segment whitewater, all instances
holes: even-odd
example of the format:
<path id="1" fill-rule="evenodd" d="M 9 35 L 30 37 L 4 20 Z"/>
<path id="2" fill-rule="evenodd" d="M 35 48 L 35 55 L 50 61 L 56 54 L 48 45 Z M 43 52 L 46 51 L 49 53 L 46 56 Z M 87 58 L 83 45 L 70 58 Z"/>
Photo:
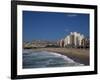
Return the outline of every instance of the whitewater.
<path id="1" fill-rule="evenodd" d="M 53 67 L 61 67 L 76 66 L 82 66 L 85 64 L 81 64 L 77 62 L 76 62 L 70 58 L 64 55 L 62 55 L 58 53 L 45 51 L 36 51 L 28 50 L 24 50 L 23 53 L 23 61 L 22 59 L 23 63 L 23 68 L 38 68 Z"/>

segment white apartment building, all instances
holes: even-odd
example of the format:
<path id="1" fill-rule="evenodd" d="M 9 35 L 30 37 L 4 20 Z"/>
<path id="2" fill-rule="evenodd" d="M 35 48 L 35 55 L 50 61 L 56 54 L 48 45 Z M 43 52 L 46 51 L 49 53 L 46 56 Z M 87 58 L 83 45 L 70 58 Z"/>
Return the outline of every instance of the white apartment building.
<path id="1" fill-rule="evenodd" d="M 64 40 L 64 46 L 70 45 L 73 46 L 81 46 L 82 44 L 82 39 L 84 39 L 84 35 L 79 34 L 81 33 L 75 32 L 71 32 L 70 35 L 66 36 Z"/>
<path id="2" fill-rule="evenodd" d="M 70 45 L 70 36 L 69 35 L 65 37 L 64 42 L 64 48 L 66 45 Z"/>
<path id="3" fill-rule="evenodd" d="M 60 41 L 60 47 L 64 47 L 64 40 L 62 38 Z"/>

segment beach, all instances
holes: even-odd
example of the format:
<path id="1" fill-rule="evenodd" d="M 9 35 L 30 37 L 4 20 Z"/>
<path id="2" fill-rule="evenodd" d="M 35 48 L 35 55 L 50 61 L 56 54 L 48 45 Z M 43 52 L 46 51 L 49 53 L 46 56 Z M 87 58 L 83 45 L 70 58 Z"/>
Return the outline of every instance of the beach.
<path id="1" fill-rule="evenodd" d="M 45 51 L 54 52 L 67 56 L 73 60 L 77 62 L 85 65 L 89 65 L 89 49 L 84 49 L 70 48 L 38 48 L 36 49 L 31 49 L 34 51 Z"/>

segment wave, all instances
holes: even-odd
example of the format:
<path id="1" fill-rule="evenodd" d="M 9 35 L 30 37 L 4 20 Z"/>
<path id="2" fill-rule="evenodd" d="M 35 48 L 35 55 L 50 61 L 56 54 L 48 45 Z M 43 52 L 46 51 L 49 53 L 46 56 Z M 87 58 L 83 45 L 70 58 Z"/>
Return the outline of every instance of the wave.
<path id="1" fill-rule="evenodd" d="M 58 53 L 52 52 L 43 51 L 43 53 L 48 53 L 54 55 L 55 57 L 59 57 L 64 59 L 66 61 L 70 63 L 76 63 L 81 65 L 85 65 L 77 62 L 76 62 L 67 56 L 63 55 Z"/>
<path id="2" fill-rule="evenodd" d="M 35 52 L 31 50 L 25 50 L 24 53 L 26 54 L 23 54 L 23 68 L 34 68 L 49 67 L 57 67 L 64 66 L 62 67 L 67 66 L 80 66 L 85 64 L 81 64 L 76 62 L 67 56 L 57 53 L 54 52 L 42 51 Z"/>

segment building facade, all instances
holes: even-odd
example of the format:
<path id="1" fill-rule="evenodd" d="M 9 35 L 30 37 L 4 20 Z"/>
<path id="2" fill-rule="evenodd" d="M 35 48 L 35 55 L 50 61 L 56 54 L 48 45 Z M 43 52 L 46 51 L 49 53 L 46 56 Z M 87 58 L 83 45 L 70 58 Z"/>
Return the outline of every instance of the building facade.
<path id="1" fill-rule="evenodd" d="M 87 38 L 86 39 L 84 35 L 77 32 L 71 32 L 69 35 L 64 38 L 65 39 L 60 40 L 60 42 L 59 42 L 61 47 L 83 47 L 87 45 L 89 46 L 89 40 Z"/>

